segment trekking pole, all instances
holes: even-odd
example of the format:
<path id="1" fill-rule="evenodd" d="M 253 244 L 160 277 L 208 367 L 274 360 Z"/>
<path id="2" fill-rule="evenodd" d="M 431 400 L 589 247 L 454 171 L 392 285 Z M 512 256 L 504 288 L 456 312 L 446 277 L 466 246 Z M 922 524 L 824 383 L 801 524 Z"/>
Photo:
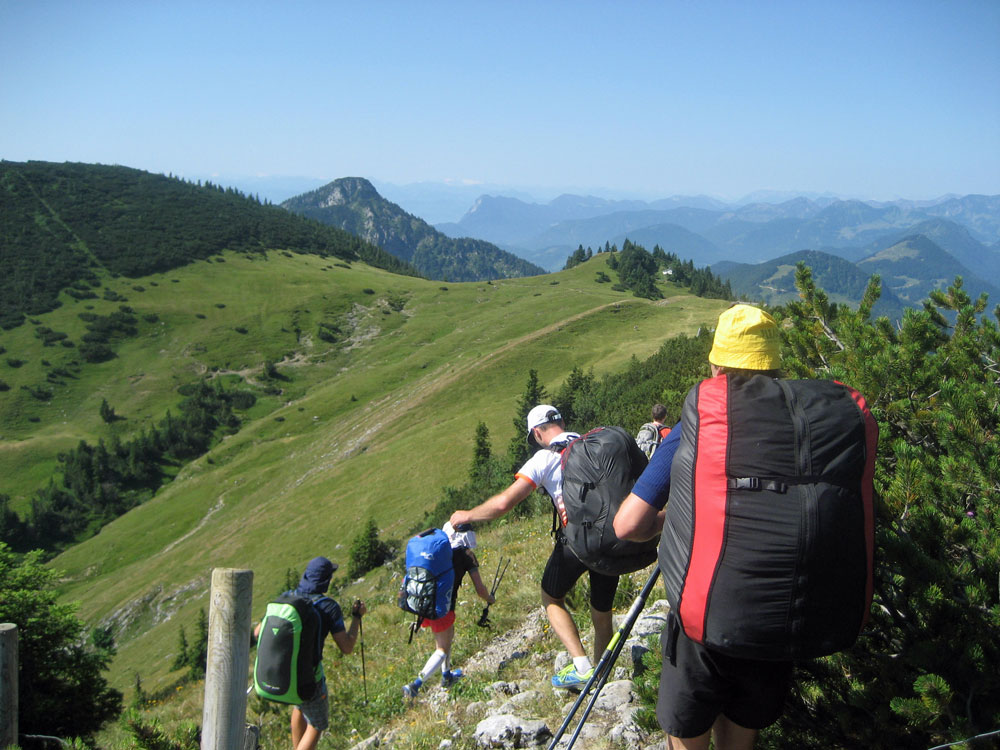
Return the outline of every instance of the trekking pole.
<path id="1" fill-rule="evenodd" d="M 660 573 L 659 567 L 656 567 L 632 605 L 623 622 L 609 643 L 591 677 L 587 682 L 546 750 L 554 750 L 576 712 L 596 682 L 596 689 L 565 750 L 572 747 L 580 733 L 623 647 Z"/>
<path id="2" fill-rule="evenodd" d="M 364 705 L 368 705 L 367 683 L 363 631 L 363 617 L 358 613 L 360 651 L 362 664 L 364 695 Z M 355 604 L 353 608 L 355 612 L 358 612 L 360 608 L 360 599 Z"/>
<path id="3" fill-rule="evenodd" d="M 503 555 L 498 562 L 497 570 L 494 577 L 490 592 L 491 597 L 494 597 L 496 592 L 509 564 L 511 559 L 509 558 L 504 566 L 502 572 L 500 567 L 503 562 Z M 488 617 L 488 613 L 490 604 L 487 604 L 484 608 L 480 618 L 477 624 L 481 627 L 489 627 L 490 623 Z"/>

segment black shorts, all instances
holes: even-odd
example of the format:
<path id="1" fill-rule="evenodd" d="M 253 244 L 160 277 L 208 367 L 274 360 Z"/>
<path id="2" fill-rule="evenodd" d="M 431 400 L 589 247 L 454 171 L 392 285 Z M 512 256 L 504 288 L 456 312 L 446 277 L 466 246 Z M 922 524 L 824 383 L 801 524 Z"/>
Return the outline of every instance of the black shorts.
<path id="1" fill-rule="evenodd" d="M 739 726 L 750 729 L 763 729 L 780 718 L 791 681 L 792 663 L 787 661 L 765 661 L 734 658 L 709 649 L 687 637 L 683 632 L 676 617 L 671 612 L 661 638 L 663 659 L 656 713 L 659 724 L 667 734 L 681 738 L 697 737 L 710 730 L 717 717 L 722 714 Z"/>
<path id="2" fill-rule="evenodd" d="M 566 596 L 584 572 L 590 572 L 590 604 L 597 611 L 606 612 L 611 610 L 618 585 L 619 577 L 594 572 L 588 569 L 557 536 L 556 543 L 544 570 L 541 584 L 542 590 L 552 598 L 561 599 Z"/>

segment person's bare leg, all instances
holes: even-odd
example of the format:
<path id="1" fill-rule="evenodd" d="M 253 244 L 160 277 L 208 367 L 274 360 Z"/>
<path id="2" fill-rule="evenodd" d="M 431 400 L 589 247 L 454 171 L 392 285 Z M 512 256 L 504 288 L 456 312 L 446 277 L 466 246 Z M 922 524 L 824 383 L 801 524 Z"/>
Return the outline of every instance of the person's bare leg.
<path id="1" fill-rule="evenodd" d="M 307 726 L 294 750 L 313 750 L 317 747 L 321 732 L 311 725 Z"/>
<path id="2" fill-rule="evenodd" d="M 297 748 L 308 725 L 307 721 L 298 707 L 293 707 L 291 714 L 291 731 L 293 748 Z"/>
<path id="3" fill-rule="evenodd" d="M 716 720 L 713 726 L 713 731 L 716 750 L 752 750 L 758 731 L 759 730 L 744 728 L 721 714 Z"/>
<path id="4" fill-rule="evenodd" d="M 702 735 L 690 738 L 680 738 L 668 735 L 667 740 L 667 744 L 668 750 L 708 750 L 710 746 L 710 739 L 712 732 L 710 730 Z M 717 745 L 716 750 L 725 750 Z"/>
<path id="5" fill-rule="evenodd" d="M 573 659 L 586 655 L 581 642 L 579 632 L 571 615 L 565 605 L 565 598 L 555 599 L 542 590 L 542 600 L 550 625 Z"/>
<path id="6" fill-rule="evenodd" d="M 439 633 L 435 633 L 434 637 L 436 648 L 444 652 L 445 658 L 441 666 L 442 673 L 449 670 L 451 666 L 450 661 L 450 655 L 455 633 L 454 624 L 447 629 Z"/>
<path id="7" fill-rule="evenodd" d="M 594 665 L 598 664 L 613 635 L 613 615 L 612 611 L 603 612 L 595 609 L 591 605 L 591 617 L 594 628 Z"/>

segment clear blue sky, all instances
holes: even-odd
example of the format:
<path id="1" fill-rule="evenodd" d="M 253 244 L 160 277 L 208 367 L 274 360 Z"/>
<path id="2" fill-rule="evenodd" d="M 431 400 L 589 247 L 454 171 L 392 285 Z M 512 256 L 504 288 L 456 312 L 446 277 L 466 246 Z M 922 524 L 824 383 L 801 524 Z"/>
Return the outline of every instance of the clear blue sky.
<path id="1" fill-rule="evenodd" d="M 823 192 L 878 199 L 935 197 L 945 193 L 1000 193 L 1000 1 L 811 2 L 431 2 L 248 2 L 0 0 L 0 158 L 113 163 L 180 175 L 361 176 L 394 183 L 453 180 L 524 186 L 601 188 L 659 197 L 697 192 L 733 198 L 758 189 Z"/>

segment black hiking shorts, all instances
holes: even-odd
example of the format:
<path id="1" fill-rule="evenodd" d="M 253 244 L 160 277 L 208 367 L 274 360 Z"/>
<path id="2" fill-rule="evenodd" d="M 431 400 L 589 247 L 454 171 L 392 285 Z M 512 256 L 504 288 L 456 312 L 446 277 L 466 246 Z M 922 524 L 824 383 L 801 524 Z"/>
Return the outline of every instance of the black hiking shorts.
<path id="1" fill-rule="evenodd" d="M 697 737 L 709 731 L 720 713 L 741 727 L 762 730 L 780 718 L 791 681 L 793 663 L 786 661 L 768 661 L 740 659 L 711 650 L 687 637 L 674 614 L 670 612 L 661 639 L 663 657 L 656 713 L 659 724 L 667 734 L 680 738 Z"/>
<path id="2" fill-rule="evenodd" d="M 585 571 L 590 574 L 590 604 L 597 611 L 606 612 L 612 609 L 615 594 L 618 586 L 619 576 L 603 574 L 592 571 L 583 564 L 558 537 L 556 543 L 544 570 L 541 585 L 543 591 L 552 598 L 561 599 L 566 596 Z"/>

